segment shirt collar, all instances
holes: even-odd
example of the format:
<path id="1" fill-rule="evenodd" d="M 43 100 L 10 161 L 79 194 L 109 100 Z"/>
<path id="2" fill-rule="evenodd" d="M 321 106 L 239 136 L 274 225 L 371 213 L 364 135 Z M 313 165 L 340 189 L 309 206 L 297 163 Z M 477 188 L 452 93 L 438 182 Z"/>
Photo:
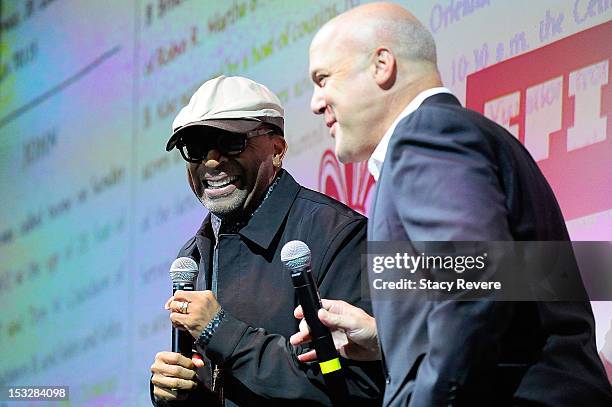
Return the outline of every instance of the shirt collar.
<path id="1" fill-rule="evenodd" d="M 268 249 L 272 241 L 281 227 L 301 187 L 287 171 L 281 169 L 280 174 L 275 182 L 275 186 L 270 190 L 268 195 L 249 219 L 247 224 L 239 229 L 237 233 L 264 249 Z M 211 216 L 209 214 L 205 219 L 196 236 L 196 241 L 203 238 L 214 239 Z M 209 230 L 210 235 L 205 231 Z"/>
<path id="2" fill-rule="evenodd" d="M 266 193 L 253 211 L 243 215 L 239 218 L 222 218 L 212 213 L 211 214 L 211 226 L 216 240 L 220 232 L 227 233 L 236 233 L 241 229 L 246 226 L 252 217 L 259 209 L 263 203 L 270 195 L 278 183 L 280 179 L 283 170 L 281 169 L 269 187 Z"/>
<path id="3" fill-rule="evenodd" d="M 424 100 L 436 94 L 443 93 L 453 94 L 450 90 L 444 87 L 435 87 L 423 91 L 416 96 L 413 100 L 409 102 L 403 110 L 397 117 L 381 139 L 368 161 L 368 169 L 376 181 L 378 181 L 390 139 L 400 121 L 420 107 Z"/>

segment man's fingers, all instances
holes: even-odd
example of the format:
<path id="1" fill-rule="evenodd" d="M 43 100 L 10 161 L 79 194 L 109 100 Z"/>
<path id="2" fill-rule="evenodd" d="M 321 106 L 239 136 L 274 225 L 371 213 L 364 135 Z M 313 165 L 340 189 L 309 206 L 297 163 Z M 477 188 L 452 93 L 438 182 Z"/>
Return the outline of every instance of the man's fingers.
<path id="1" fill-rule="evenodd" d="M 320 309 L 318 312 L 318 316 L 321 322 L 326 326 L 330 328 L 337 329 L 343 329 L 345 330 L 354 328 L 353 323 L 354 318 L 347 315 L 341 315 L 330 312 L 324 309 Z"/>
<path id="2" fill-rule="evenodd" d="M 184 326 L 188 319 L 187 315 L 176 312 L 172 312 L 170 315 L 170 319 L 174 327 L 184 330 L 185 330 Z"/>
<path id="3" fill-rule="evenodd" d="M 174 300 L 174 296 L 173 296 L 169 298 L 166 302 L 164 306 L 164 309 L 168 310 L 169 308 L 170 310 L 170 303 Z"/>
<path id="4" fill-rule="evenodd" d="M 301 344 L 309 342 L 312 340 L 309 333 L 303 332 L 299 332 L 294 334 L 290 337 L 290 343 L 295 346 L 301 345 Z"/>
<path id="5" fill-rule="evenodd" d="M 214 297 L 211 290 L 193 291 L 188 291 L 176 290 L 173 296 L 175 301 L 187 301 L 191 302 L 199 298 L 211 296 Z"/>
<path id="6" fill-rule="evenodd" d="M 182 313 L 180 312 L 182 304 L 187 301 L 179 301 L 173 300 L 166 304 L 166 309 L 168 309 L 172 311 L 173 312 Z M 187 313 L 189 313 L 189 308 L 190 304 L 188 302 L 187 309 Z"/>
<path id="7" fill-rule="evenodd" d="M 182 367 L 183 366 L 165 364 L 163 363 L 157 362 L 151 367 L 151 371 L 156 375 L 165 377 L 182 379 L 187 380 L 195 380 L 196 376 L 196 371 Z"/>
<path id="8" fill-rule="evenodd" d="M 333 306 L 336 301 L 334 300 L 322 299 L 321 301 L 324 309 L 328 310 Z"/>
<path id="9" fill-rule="evenodd" d="M 178 365 L 188 369 L 194 370 L 194 366 L 192 360 L 178 353 L 166 351 L 157 353 L 155 360 L 157 362 L 162 362 L 166 364 L 173 365 Z"/>
<path id="10" fill-rule="evenodd" d="M 164 388 L 156 386 L 154 386 L 153 393 L 156 399 L 161 400 L 169 401 L 173 401 L 178 399 L 178 391 Z"/>
<path id="11" fill-rule="evenodd" d="M 310 333 L 310 330 L 308 325 L 305 319 L 303 319 L 300 321 L 299 328 L 300 332 L 306 333 Z"/>
<path id="12" fill-rule="evenodd" d="M 205 366 L 205 364 L 203 360 L 202 361 L 202 356 L 198 354 L 194 354 L 191 359 L 193 363 L 196 368 L 201 368 Z"/>
<path id="13" fill-rule="evenodd" d="M 189 296 L 189 295 L 193 293 L 189 291 L 178 290 L 174 292 L 173 296 L 175 301 L 179 301 L 191 299 Z"/>
<path id="14" fill-rule="evenodd" d="M 302 362 L 307 362 L 316 361 L 317 359 L 316 351 L 314 350 L 312 350 L 300 355 L 298 355 L 298 360 Z"/>
<path id="15" fill-rule="evenodd" d="M 181 366 L 175 365 L 166 365 L 161 374 L 168 377 L 177 378 L 187 380 L 194 380 L 196 376 L 196 371 L 194 370 L 188 369 Z"/>
<path id="16" fill-rule="evenodd" d="M 150 379 L 154 386 L 171 390 L 193 390 L 197 386 L 196 382 L 192 380 L 188 380 L 175 377 L 168 377 L 160 374 L 156 374 Z"/>
<path id="17" fill-rule="evenodd" d="M 360 309 L 344 301 L 340 300 L 334 300 L 322 299 L 322 303 L 323 309 L 335 314 L 344 314 L 349 313 L 355 310 Z"/>
<path id="18" fill-rule="evenodd" d="M 296 307 L 294 311 L 294 315 L 296 319 L 303 319 L 304 317 L 303 311 L 301 305 L 300 305 Z"/>
<path id="19" fill-rule="evenodd" d="M 299 345 L 306 342 L 310 342 L 312 339 L 310 335 L 310 331 L 308 325 L 304 319 L 302 319 L 299 325 L 299 332 L 291 336 L 290 343 L 294 345 Z"/>

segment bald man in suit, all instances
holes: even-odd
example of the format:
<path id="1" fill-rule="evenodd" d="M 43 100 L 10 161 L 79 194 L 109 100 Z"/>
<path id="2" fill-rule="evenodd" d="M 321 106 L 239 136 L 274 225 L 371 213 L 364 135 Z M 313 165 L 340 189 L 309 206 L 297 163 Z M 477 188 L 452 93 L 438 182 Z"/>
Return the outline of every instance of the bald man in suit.
<path id="1" fill-rule="evenodd" d="M 561 212 L 552 191 L 533 159 L 522 145 L 502 127 L 475 112 L 464 109 L 448 89 L 443 87 L 437 67 L 435 42 L 425 27 L 404 8 L 390 3 L 376 3 L 359 6 L 331 20 L 315 35 L 310 48 L 310 72 L 314 87 L 311 106 L 314 113 L 324 115 L 339 158 L 344 163 L 367 160 L 377 185 L 368 227 L 369 241 L 569 241 Z M 325 301 L 319 317 L 329 327 L 345 331 L 349 342 L 340 347 L 343 354 L 361 359 L 376 358 L 382 356 L 387 378 L 384 402 L 385 406 L 510 405 L 583 406 L 612 406 L 611 390 L 595 348 L 593 315 L 588 301 L 574 302 L 429 301 L 424 301 L 423 297 L 408 291 L 401 299 L 373 301 L 374 319 L 361 310 L 340 301 Z M 304 327 L 291 341 L 296 344 L 309 339 Z"/>

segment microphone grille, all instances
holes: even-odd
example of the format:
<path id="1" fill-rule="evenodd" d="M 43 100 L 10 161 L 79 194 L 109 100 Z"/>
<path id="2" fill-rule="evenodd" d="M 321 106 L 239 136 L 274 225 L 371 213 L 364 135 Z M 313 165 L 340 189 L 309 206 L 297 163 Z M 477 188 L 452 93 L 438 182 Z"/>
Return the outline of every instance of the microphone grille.
<path id="1" fill-rule="evenodd" d="M 306 266 L 310 264 L 311 254 L 309 247 L 303 242 L 298 240 L 294 240 L 289 242 L 284 245 L 281 251 L 281 260 L 284 264 L 287 269 L 294 270 Z"/>
<path id="2" fill-rule="evenodd" d="M 198 272 L 198 266 L 196 262 L 192 258 L 188 257 L 181 257 L 174 260 L 170 268 L 170 273 L 171 279 L 173 283 L 191 283 L 195 284 L 197 278 Z"/>

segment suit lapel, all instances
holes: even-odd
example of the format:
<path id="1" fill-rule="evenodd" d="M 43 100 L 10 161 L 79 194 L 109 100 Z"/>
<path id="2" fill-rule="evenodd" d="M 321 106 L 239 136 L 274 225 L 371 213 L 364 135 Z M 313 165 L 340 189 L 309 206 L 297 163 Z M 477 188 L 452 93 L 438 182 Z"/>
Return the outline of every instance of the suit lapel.
<path id="1" fill-rule="evenodd" d="M 386 156 L 380 172 L 379 179 L 375 185 L 375 192 L 373 197 L 372 206 L 368 215 L 369 216 L 368 227 L 368 241 L 373 241 L 377 223 L 381 215 L 377 216 L 377 206 L 380 206 L 378 201 L 380 194 L 380 189 L 381 181 L 384 177 Z M 438 93 L 427 98 L 423 101 L 422 105 L 438 104 L 461 105 L 458 99 L 453 95 L 449 93 Z M 395 130 L 391 137 L 392 139 L 395 134 Z M 390 152 L 387 150 L 387 157 Z M 381 218 L 380 221 L 384 221 Z"/>

